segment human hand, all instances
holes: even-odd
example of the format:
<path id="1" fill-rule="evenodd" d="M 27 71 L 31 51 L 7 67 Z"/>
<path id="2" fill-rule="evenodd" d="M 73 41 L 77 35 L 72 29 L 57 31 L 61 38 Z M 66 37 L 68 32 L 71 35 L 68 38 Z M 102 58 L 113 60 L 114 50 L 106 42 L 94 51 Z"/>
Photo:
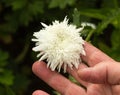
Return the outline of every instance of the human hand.
<path id="1" fill-rule="evenodd" d="M 32 69 L 33 69 L 33 71 L 37 76 L 43 80 L 49 85 L 59 92 L 63 95 L 120 95 L 120 84 L 119 86 L 120 80 L 120 64 L 119 64 L 99 50 L 93 46 L 88 43 L 85 43 L 85 46 L 86 56 L 82 56 L 83 61 L 88 64 L 86 65 L 82 63 L 79 65 L 79 69 L 70 70 L 68 67 L 67 72 L 73 76 L 78 82 L 83 85 L 86 89 L 75 84 L 70 81 L 63 76 L 56 72 L 51 71 L 51 70 L 46 68 L 46 64 L 43 62 L 35 62 Z M 34 92 L 33 95 L 50 95 L 45 92 L 38 90 Z"/>

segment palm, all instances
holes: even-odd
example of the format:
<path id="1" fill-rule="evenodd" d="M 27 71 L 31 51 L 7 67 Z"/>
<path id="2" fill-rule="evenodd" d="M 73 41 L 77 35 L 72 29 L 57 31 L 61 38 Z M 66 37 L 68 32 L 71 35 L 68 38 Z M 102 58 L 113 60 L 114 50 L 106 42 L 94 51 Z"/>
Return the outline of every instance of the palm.
<path id="1" fill-rule="evenodd" d="M 99 84 L 101 85 L 95 84 L 91 84 L 87 89 L 87 95 L 112 95 L 111 90 L 111 86 L 105 85 Z"/>

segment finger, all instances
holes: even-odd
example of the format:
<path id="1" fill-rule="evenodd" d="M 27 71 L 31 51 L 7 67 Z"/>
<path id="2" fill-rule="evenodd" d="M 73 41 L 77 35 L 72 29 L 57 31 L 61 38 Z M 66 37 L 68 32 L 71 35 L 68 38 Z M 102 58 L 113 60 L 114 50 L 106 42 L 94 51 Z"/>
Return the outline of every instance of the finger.
<path id="1" fill-rule="evenodd" d="M 107 83 L 106 78 L 106 74 L 107 76 L 106 71 L 107 71 L 105 66 L 101 64 L 98 64 L 93 67 L 85 68 L 81 70 L 78 71 L 78 74 L 81 79 L 87 82 L 93 83 L 97 83 L 102 84 L 100 83 L 106 84 Z"/>
<path id="2" fill-rule="evenodd" d="M 85 87 L 86 87 L 90 84 L 89 83 L 84 81 L 81 79 L 80 78 L 78 74 L 78 70 L 80 70 L 84 68 L 88 68 L 87 67 L 85 64 L 81 63 L 80 64 L 78 69 L 74 68 L 73 69 L 72 71 L 70 68 L 67 68 L 67 72 L 75 78 L 76 80 L 77 81 L 82 85 Z"/>
<path id="3" fill-rule="evenodd" d="M 45 63 L 43 62 L 35 62 L 33 65 L 32 69 L 35 74 L 40 78 L 46 82 L 46 83 L 59 92 L 63 95 L 75 95 L 73 94 L 80 95 L 85 95 L 85 90 L 82 88 L 74 84 L 64 77 L 58 73 L 56 72 L 51 71 L 50 69 L 46 68 L 47 67 Z"/>
<path id="4" fill-rule="evenodd" d="M 85 81 L 93 83 L 105 84 L 108 83 L 106 84 L 116 85 L 120 84 L 120 75 L 119 77 L 120 73 L 120 64 L 116 62 L 106 61 L 105 62 L 101 62 L 101 63 L 96 65 L 93 67 L 85 68 L 81 70 L 78 71 L 78 75 L 80 75 L 81 79 L 83 79 Z M 113 69 L 114 68 L 116 69 Z"/>
<path id="5" fill-rule="evenodd" d="M 37 91 L 34 91 L 32 95 L 51 95 L 45 92 L 40 90 L 35 90 Z"/>
<path id="6" fill-rule="evenodd" d="M 85 42 L 84 48 L 86 53 L 86 55 L 84 56 L 82 56 L 83 61 L 85 61 L 89 66 L 93 66 L 98 63 L 104 61 L 109 61 L 107 60 L 112 61 L 114 60 L 108 56 L 98 49 L 90 44 L 91 43 Z"/>

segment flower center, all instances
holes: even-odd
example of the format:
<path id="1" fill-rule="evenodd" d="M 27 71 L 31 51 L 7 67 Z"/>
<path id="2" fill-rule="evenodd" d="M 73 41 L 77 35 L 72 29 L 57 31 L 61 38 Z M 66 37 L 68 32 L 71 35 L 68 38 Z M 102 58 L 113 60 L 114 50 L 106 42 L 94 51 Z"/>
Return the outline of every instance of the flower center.
<path id="1" fill-rule="evenodd" d="M 68 36 L 64 31 L 65 30 L 62 30 L 57 33 L 58 40 L 61 44 Z"/>

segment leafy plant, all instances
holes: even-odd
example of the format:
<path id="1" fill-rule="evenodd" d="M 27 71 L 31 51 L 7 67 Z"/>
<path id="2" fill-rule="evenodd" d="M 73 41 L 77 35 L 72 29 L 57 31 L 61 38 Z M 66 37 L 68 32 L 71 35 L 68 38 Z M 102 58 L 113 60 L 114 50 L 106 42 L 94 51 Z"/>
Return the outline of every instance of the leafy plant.
<path id="1" fill-rule="evenodd" d="M 40 80 L 33 75 L 31 69 L 33 62 L 38 59 L 36 59 L 36 55 L 33 51 L 32 53 L 32 48 L 34 45 L 31 41 L 32 35 L 34 31 L 39 31 L 42 27 L 40 23 L 41 22 L 43 22 L 49 24 L 54 20 L 63 20 L 66 15 L 69 19 L 70 23 L 76 24 L 79 28 L 80 27 L 82 22 L 87 22 L 95 24 L 96 28 L 97 29 L 92 29 L 88 27 L 87 26 L 81 35 L 83 36 L 85 40 L 90 42 L 116 60 L 120 62 L 120 42 L 119 44 L 120 38 L 120 4 L 119 0 L 109 0 L 109 2 L 106 2 L 106 0 L 91 0 L 90 2 L 87 0 L 0 0 L 0 94 L 3 95 L 28 95 L 32 93 L 35 89 L 40 89 L 45 90 L 51 94 L 53 95 L 53 90 Z M 71 81 L 75 81 L 71 76 L 70 78 Z"/>

